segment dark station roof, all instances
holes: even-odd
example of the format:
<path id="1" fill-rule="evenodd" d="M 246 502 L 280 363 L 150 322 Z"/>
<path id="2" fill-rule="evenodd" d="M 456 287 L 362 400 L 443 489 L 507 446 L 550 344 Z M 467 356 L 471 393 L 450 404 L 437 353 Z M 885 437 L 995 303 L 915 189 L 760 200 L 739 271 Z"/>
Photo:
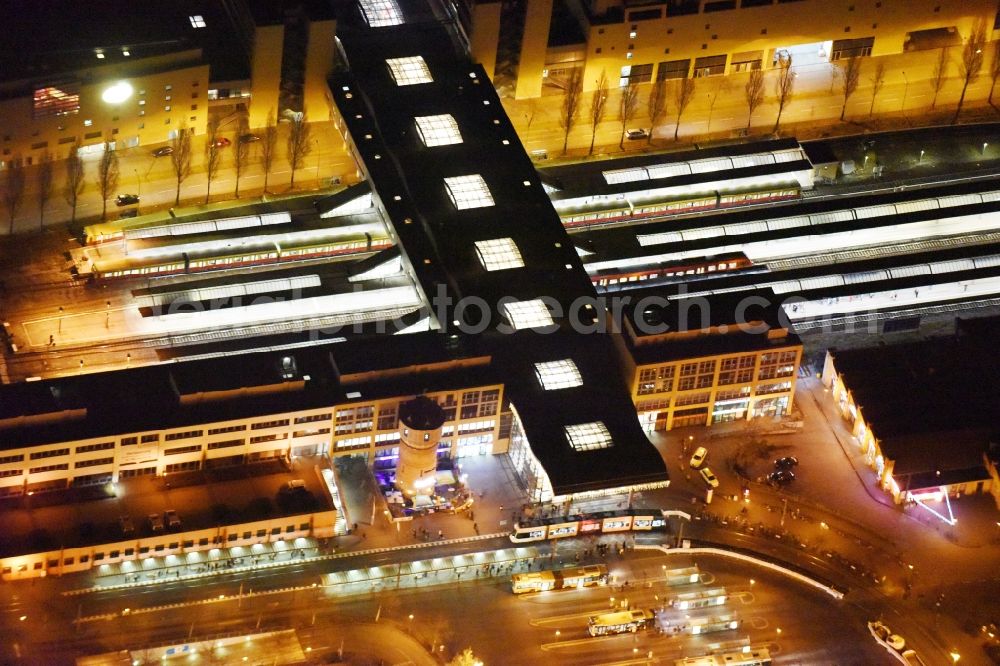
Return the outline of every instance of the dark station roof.
<path id="1" fill-rule="evenodd" d="M 799 337 L 790 331 L 781 311 L 779 301 L 770 290 L 713 295 L 712 299 L 698 298 L 667 300 L 674 291 L 669 287 L 626 290 L 615 295 L 626 305 L 622 308 L 624 322 L 628 329 L 632 356 L 638 365 L 711 355 L 751 352 L 772 348 L 784 348 L 802 345 Z"/>
<path id="2" fill-rule="evenodd" d="M 981 463 L 983 454 L 1000 432 L 994 417 L 1000 412 L 1000 356 L 995 352 L 1000 346 L 1000 317 L 959 321 L 956 336 L 932 338 L 912 343 L 849 350 L 831 350 L 837 371 L 850 391 L 886 455 L 896 461 L 896 471 L 901 474 L 965 468 Z"/>
<path id="3" fill-rule="evenodd" d="M 456 340 L 478 337 L 503 361 L 495 364 L 536 456 L 542 462 L 557 495 L 562 494 L 667 479 L 666 466 L 637 424 L 612 335 L 580 332 L 598 319 L 595 292 L 537 174 L 483 69 L 467 59 L 450 27 L 429 19 L 430 11 L 421 0 L 399 2 L 407 24 L 370 29 L 356 10 L 338 21 L 338 34 L 350 71 L 333 76 L 330 87 L 373 186 L 373 195 L 395 230 L 404 263 L 416 279 L 445 335 Z M 446 187 L 445 178 L 481 176 L 493 204 L 459 209 Z M 415 119 L 445 115 L 455 119 L 461 142 L 427 147 Z M 544 391 L 534 363 L 572 362 L 582 382 L 572 387 Z M 572 446 L 565 427 L 602 422 L 611 446 L 583 450 Z M 432 80 L 397 86 L 387 60 L 421 57 Z M 506 268 L 489 267 L 476 242 L 512 240 L 520 257 L 501 252 Z M 544 301 L 552 324 L 543 317 L 527 323 L 508 318 L 508 303 Z"/>
<path id="4" fill-rule="evenodd" d="M 229 355 L 115 371 L 0 386 L 0 450 L 51 443 L 181 427 L 331 406 L 338 404 L 500 383 L 488 353 L 472 337 L 457 346 L 439 333 L 418 333 L 385 339 L 369 338 L 299 348 Z"/>

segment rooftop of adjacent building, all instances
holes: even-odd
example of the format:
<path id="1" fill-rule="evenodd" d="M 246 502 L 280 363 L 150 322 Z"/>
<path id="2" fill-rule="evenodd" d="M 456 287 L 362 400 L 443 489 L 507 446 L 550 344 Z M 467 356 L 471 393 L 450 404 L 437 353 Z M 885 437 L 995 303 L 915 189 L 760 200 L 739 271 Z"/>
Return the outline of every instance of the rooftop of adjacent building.
<path id="1" fill-rule="evenodd" d="M 98 65 L 121 64 L 144 58 L 201 48 L 205 61 L 211 64 L 211 80 L 228 81 L 249 78 L 254 26 L 281 24 L 290 12 L 300 10 L 312 20 L 327 20 L 333 17 L 332 7 L 321 0 L 297 0 L 293 2 L 277 2 L 266 0 L 178 0 L 137 4 L 129 0 L 102 0 L 99 4 L 78 2 L 74 0 L 48 0 L 38 3 L 0 3 L 0 24 L 5 26 L 5 48 L 0 58 L 0 82 L 23 81 L 27 84 L 42 84 Z"/>
<path id="2" fill-rule="evenodd" d="M 955 336 L 929 338 L 916 342 L 848 350 L 830 350 L 836 368 L 885 454 L 896 462 L 896 472 L 903 473 L 940 469 L 954 469 L 982 462 L 982 455 L 999 434 L 994 416 L 1000 412 L 1000 358 L 995 351 L 1000 345 L 1000 317 L 986 317 L 979 319 L 959 319 Z"/>
<path id="3" fill-rule="evenodd" d="M 619 292 L 609 298 L 620 299 L 622 316 L 635 362 L 640 365 L 716 355 L 758 351 L 777 347 L 800 346 L 802 341 L 789 329 L 788 321 L 784 321 L 779 300 L 771 290 L 763 289 L 749 292 L 716 294 L 709 299 L 699 297 L 671 300 L 666 299 L 676 290 L 669 285 L 664 287 L 643 288 Z"/>
<path id="4" fill-rule="evenodd" d="M 476 338 L 467 338 L 461 346 L 439 333 L 416 334 L 332 342 L 290 350 L 274 350 L 240 354 L 224 354 L 211 358 L 0 386 L 0 430 L 4 449 L 225 421 L 329 407 L 336 404 L 418 394 L 425 391 L 450 390 L 502 383 Z"/>
<path id="5" fill-rule="evenodd" d="M 132 539 L 166 535 L 175 530 L 153 532 L 147 516 L 170 510 L 177 511 L 184 532 L 332 509 L 328 493 L 311 465 L 326 464 L 319 458 L 300 458 L 297 469 L 289 469 L 282 460 L 273 460 L 247 465 L 172 474 L 167 477 L 144 476 L 125 480 L 114 485 L 79 487 L 0 499 L 0 530 L 5 536 L 0 542 L 0 556 L 108 543 L 113 544 Z M 302 479 L 306 492 L 289 493 L 282 490 L 292 479 Z M 125 534 L 119 521 L 124 516 L 130 517 L 134 533 Z"/>

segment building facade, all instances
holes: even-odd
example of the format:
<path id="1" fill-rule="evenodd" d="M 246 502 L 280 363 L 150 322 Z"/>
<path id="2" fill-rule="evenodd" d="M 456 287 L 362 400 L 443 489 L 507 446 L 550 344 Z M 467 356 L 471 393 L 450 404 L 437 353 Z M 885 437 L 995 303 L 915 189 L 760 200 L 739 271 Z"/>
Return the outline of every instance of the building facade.
<path id="1" fill-rule="evenodd" d="M 959 45 L 969 34 L 977 18 L 986 21 L 987 34 L 991 36 L 998 8 L 996 0 L 972 0 L 965 2 L 926 0 L 669 0 L 661 2 L 634 3 L 617 0 L 568 0 L 568 12 L 553 13 L 552 0 L 528 0 L 517 66 L 516 98 L 528 98 L 560 92 L 573 68 L 583 68 L 585 89 L 592 88 L 603 70 L 610 81 L 646 83 L 657 80 L 716 76 L 774 66 L 780 54 L 791 53 L 796 64 L 823 65 L 850 56 L 883 56 L 921 49 Z M 496 57 L 496 46 L 473 40 L 473 56 L 492 65 Z M 581 41 L 569 44 L 558 38 L 560 33 L 583 34 Z M 502 39 L 503 29 L 495 32 Z"/>

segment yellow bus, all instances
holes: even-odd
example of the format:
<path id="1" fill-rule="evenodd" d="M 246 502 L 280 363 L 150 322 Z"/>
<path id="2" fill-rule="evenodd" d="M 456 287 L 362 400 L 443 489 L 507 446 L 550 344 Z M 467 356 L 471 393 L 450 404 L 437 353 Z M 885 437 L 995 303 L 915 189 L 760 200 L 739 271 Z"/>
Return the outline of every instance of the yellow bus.
<path id="1" fill-rule="evenodd" d="M 512 579 L 512 591 L 516 594 L 543 591 L 607 585 L 608 571 L 606 566 L 601 564 L 577 568 L 570 568 L 554 571 L 545 571 L 513 574 Z"/>
<path id="2" fill-rule="evenodd" d="M 588 633 L 592 636 L 599 636 L 626 633 L 634 633 L 652 624 L 655 618 L 654 612 L 648 610 L 625 610 L 590 617 L 588 623 Z"/>

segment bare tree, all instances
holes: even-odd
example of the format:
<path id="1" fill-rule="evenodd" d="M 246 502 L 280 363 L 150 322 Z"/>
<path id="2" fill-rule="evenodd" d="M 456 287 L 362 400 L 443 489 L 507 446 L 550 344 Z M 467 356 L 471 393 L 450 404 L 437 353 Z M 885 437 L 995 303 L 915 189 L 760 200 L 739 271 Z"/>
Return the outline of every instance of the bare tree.
<path id="1" fill-rule="evenodd" d="M 949 57 L 946 48 L 942 48 L 936 61 L 934 66 L 931 80 L 931 84 L 934 91 L 931 108 L 935 109 L 938 95 L 944 84 L 947 77 L 947 70 L 949 62 Z"/>
<path id="2" fill-rule="evenodd" d="M 172 152 L 170 156 L 172 168 L 176 182 L 175 206 L 179 206 L 179 200 L 182 183 L 190 174 L 191 168 L 192 147 L 191 136 L 186 124 L 182 123 L 171 142 Z"/>
<path id="3" fill-rule="evenodd" d="M 884 84 L 885 76 L 885 63 L 880 61 L 870 79 L 872 86 L 872 95 L 869 112 L 869 119 L 871 119 L 876 99 Z"/>
<path id="4" fill-rule="evenodd" d="M 990 67 L 991 86 L 988 99 L 988 103 L 993 107 L 993 97 L 994 91 L 998 78 L 1000 78 L 1000 41 L 995 41 Z"/>
<path id="5" fill-rule="evenodd" d="M 750 73 L 747 81 L 745 85 L 745 99 L 748 109 L 748 121 L 746 127 L 749 131 L 753 114 L 763 101 L 765 89 L 765 78 L 763 69 L 753 69 Z"/>
<path id="6" fill-rule="evenodd" d="M 963 79 L 963 87 L 953 119 L 952 124 L 956 123 L 961 112 L 968 86 L 977 78 L 982 68 L 984 60 L 983 50 L 986 42 L 986 27 L 983 19 L 978 19 L 974 25 L 969 37 L 964 46 L 960 68 L 960 73 Z"/>
<path id="7" fill-rule="evenodd" d="M 78 139 L 71 147 L 65 162 L 65 182 L 63 190 L 63 195 L 67 203 L 71 208 L 71 222 L 75 222 L 75 218 L 80 195 L 84 192 L 85 184 L 85 165 L 79 154 L 80 144 Z"/>
<path id="8" fill-rule="evenodd" d="M 481 666 L 483 662 L 477 658 L 470 647 L 466 647 L 462 652 L 455 655 L 452 660 L 448 662 L 446 666 Z"/>
<path id="9" fill-rule="evenodd" d="M 264 192 L 267 193 L 268 179 L 276 153 L 276 147 L 278 131 L 273 109 L 268 114 L 265 127 L 263 129 L 261 139 L 261 155 L 264 172 Z"/>
<path id="10" fill-rule="evenodd" d="M 781 116 L 785 107 L 792 99 L 795 78 L 795 74 L 792 70 L 792 55 L 789 53 L 781 53 L 778 58 L 778 76 L 775 87 L 775 93 L 778 104 L 778 112 L 775 124 L 772 132 L 777 133 L 780 123 Z"/>
<path id="11" fill-rule="evenodd" d="M 305 159 L 312 150 L 311 129 L 305 112 L 295 115 L 290 124 L 289 134 L 287 138 L 287 157 L 291 170 L 290 188 L 294 188 L 294 182 L 297 169 L 301 167 Z"/>
<path id="12" fill-rule="evenodd" d="M 639 105 L 639 84 L 630 77 L 627 84 L 620 88 L 620 96 L 618 112 L 618 117 L 621 124 L 621 130 L 619 148 L 623 150 L 624 139 L 626 127 L 637 114 Z"/>
<path id="13" fill-rule="evenodd" d="M 37 189 L 36 193 L 39 206 L 39 225 L 40 230 L 44 230 L 44 216 L 45 208 L 53 193 L 53 177 L 54 165 L 52 156 L 47 150 L 43 155 L 37 169 Z"/>
<path id="14" fill-rule="evenodd" d="M 98 162 L 97 185 L 102 198 L 102 220 L 106 219 L 106 215 L 107 201 L 117 188 L 119 177 L 119 166 L 118 157 L 116 151 L 112 149 L 110 142 L 104 141 L 104 149 Z"/>
<path id="15" fill-rule="evenodd" d="M 666 113 L 667 109 L 667 88 L 665 79 L 659 79 L 652 84 L 647 101 L 647 113 L 650 123 L 650 129 L 647 138 L 647 144 L 651 144 L 655 127 L 659 125 Z"/>
<path id="16" fill-rule="evenodd" d="M 846 107 L 850 98 L 856 90 L 859 84 L 861 71 L 861 66 L 862 60 L 856 56 L 840 60 L 835 67 L 835 77 L 840 83 L 840 87 L 843 98 L 843 102 L 842 111 L 840 115 L 840 120 L 844 121 L 846 111 Z"/>
<path id="17" fill-rule="evenodd" d="M 588 156 L 593 154 L 597 130 L 598 126 L 603 119 L 608 95 L 608 82 L 606 74 L 603 69 L 597 81 L 597 85 L 591 94 L 590 120 L 592 135 Z"/>
<path id="18" fill-rule="evenodd" d="M 583 69 L 577 66 L 570 73 L 562 105 L 560 119 L 560 125 L 564 131 L 564 142 L 562 154 L 566 155 L 568 147 L 568 137 L 577 120 L 577 114 L 583 91 Z"/>
<path id="19" fill-rule="evenodd" d="M 222 146 L 220 145 L 219 120 L 217 116 L 213 116 L 209 118 L 206 128 L 205 163 L 206 179 L 207 182 L 205 204 L 209 202 L 212 182 L 217 174 L 220 166 L 222 153 Z"/>
<path id="20" fill-rule="evenodd" d="M 682 116 L 687 107 L 693 99 L 695 94 L 696 86 L 695 80 L 691 78 L 676 79 L 673 91 L 673 95 L 676 108 L 676 116 L 674 140 L 678 141 L 679 128 Z"/>
<path id="21" fill-rule="evenodd" d="M 241 112 L 238 118 L 237 125 L 237 140 L 234 152 L 235 188 L 234 198 L 239 198 L 239 192 L 240 178 L 248 165 L 251 143 L 242 138 L 250 134 L 248 120 L 246 113 Z"/>
<path id="22" fill-rule="evenodd" d="M 9 224 L 9 234 L 13 234 L 15 217 L 23 202 L 26 175 L 19 155 L 15 155 L 9 162 L 3 190 L 3 202 L 8 214 Z"/>

